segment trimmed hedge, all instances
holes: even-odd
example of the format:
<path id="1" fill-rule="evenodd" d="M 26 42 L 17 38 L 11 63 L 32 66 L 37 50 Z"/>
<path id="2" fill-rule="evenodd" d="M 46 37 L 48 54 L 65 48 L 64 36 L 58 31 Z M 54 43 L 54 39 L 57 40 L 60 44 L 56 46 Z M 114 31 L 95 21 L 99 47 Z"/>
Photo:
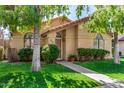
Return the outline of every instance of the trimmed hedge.
<path id="1" fill-rule="evenodd" d="M 55 62 L 59 55 L 59 51 L 58 47 L 54 44 L 49 44 L 44 46 L 43 45 L 42 52 L 42 57 L 44 61 L 45 62 L 49 64 L 55 63 Z"/>
<path id="2" fill-rule="evenodd" d="M 27 62 L 32 60 L 33 53 L 33 49 L 29 48 L 24 48 L 20 49 L 18 53 L 20 61 L 26 61 Z"/>
<path id="3" fill-rule="evenodd" d="M 83 61 L 87 60 L 91 60 L 95 59 L 96 60 L 100 59 L 100 60 L 104 59 L 106 55 L 110 53 L 109 51 L 103 49 L 99 49 L 85 48 L 79 48 L 77 49 L 79 60 Z"/>
<path id="4" fill-rule="evenodd" d="M 27 61 L 32 61 L 33 53 L 33 49 L 29 48 L 23 48 L 21 49 L 20 49 L 18 53 L 20 61 L 24 61 L 29 62 Z M 43 61 L 42 54 L 41 55 L 42 51 L 42 47 L 40 47 L 40 60 Z"/>

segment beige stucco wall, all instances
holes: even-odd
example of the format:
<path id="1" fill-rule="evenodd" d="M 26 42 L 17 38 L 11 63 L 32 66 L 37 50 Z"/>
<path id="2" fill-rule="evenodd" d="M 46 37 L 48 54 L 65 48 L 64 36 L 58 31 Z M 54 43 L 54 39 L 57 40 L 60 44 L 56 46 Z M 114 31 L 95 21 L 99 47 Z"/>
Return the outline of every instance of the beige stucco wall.
<path id="1" fill-rule="evenodd" d="M 93 48 L 93 40 L 95 36 L 95 33 L 90 34 L 92 33 L 88 33 L 88 31 L 83 29 L 79 29 L 78 32 L 78 48 L 82 47 L 85 48 Z"/>
<path id="2" fill-rule="evenodd" d="M 75 25 L 77 26 L 71 26 L 67 28 L 66 27 L 64 31 L 62 31 L 62 33 L 64 32 L 62 41 L 62 51 L 63 55 L 62 53 L 62 58 L 65 59 L 67 58 L 69 54 L 76 54 L 76 49 L 79 48 L 94 48 L 94 40 L 96 36 L 96 33 L 92 33 L 87 31 L 88 30 L 84 30 L 84 28 L 79 27 L 81 26 Z M 11 40 L 11 48 L 15 48 L 19 49 L 24 47 L 24 34 L 26 33 L 18 33 L 13 36 L 13 40 Z M 57 31 L 51 31 L 53 32 L 49 32 L 46 37 L 41 37 L 41 46 L 45 45 L 46 44 L 55 44 L 56 34 Z M 110 35 L 106 34 L 102 34 L 104 41 L 104 49 L 105 49 L 110 51 L 110 55 L 107 56 L 107 58 L 112 58 L 112 52 L 111 54 L 112 46 L 112 41 L 111 43 L 112 37 Z"/>
<path id="3" fill-rule="evenodd" d="M 61 42 L 61 59 L 65 59 L 67 54 L 66 53 L 66 42 L 65 44 L 66 40 L 65 37 L 66 39 L 66 30 L 62 30 L 64 31 L 61 31 L 61 37 L 62 35 Z M 47 44 L 56 44 L 56 32 L 57 32 L 59 31 L 54 31 L 47 34 Z"/>
<path id="4" fill-rule="evenodd" d="M 66 59 L 67 58 L 69 54 L 75 54 L 76 52 L 76 37 L 75 39 L 76 33 L 75 26 L 71 26 L 66 29 L 62 31 L 61 30 L 62 38 L 62 47 L 61 45 L 62 49 L 61 47 L 62 51 L 61 49 L 62 53 L 61 56 L 62 54 L 62 59 Z M 57 31 L 54 31 L 47 34 L 47 40 L 48 42 L 46 43 L 51 44 L 55 44 L 56 34 Z"/>
<path id="5" fill-rule="evenodd" d="M 72 27 L 72 26 L 66 29 L 66 35 L 65 40 L 66 38 L 65 43 L 66 43 L 65 46 L 66 44 L 65 51 L 65 56 L 66 54 L 65 58 L 66 56 L 65 60 L 67 58 L 69 54 L 75 54 L 76 52 L 76 33 L 75 26 Z"/>
<path id="6" fill-rule="evenodd" d="M 43 38 L 42 36 L 40 40 L 40 45 L 43 46 L 47 44 L 48 42 L 48 38 L 46 37 Z"/>
<path id="7" fill-rule="evenodd" d="M 14 33 L 13 37 L 10 43 L 10 47 L 12 48 L 16 48 L 17 50 L 24 47 L 24 33 Z"/>
<path id="8" fill-rule="evenodd" d="M 107 34 L 102 34 L 104 41 L 104 49 L 108 50 L 109 52 L 110 50 L 110 54 L 105 57 L 108 58 L 112 58 L 112 37 Z"/>
<path id="9" fill-rule="evenodd" d="M 119 41 L 119 50 L 122 54 L 123 56 L 124 54 L 124 41 Z"/>
<path id="10" fill-rule="evenodd" d="M 93 33 L 89 32 L 80 26 L 78 28 L 78 48 L 94 48 L 94 39 L 96 38 L 96 34 L 98 33 Z M 101 34 L 104 40 L 104 46 L 103 44 L 104 49 L 108 50 L 109 52 L 110 50 L 110 54 L 105 57 L 108 58 L 112 58 L 112 37 L 110 35 L 106 34 Z"/>
<path id="11" fill-rule="evenodd" d="M 28 33 L 26 32 L 24 33 L 15 33 L 14 32 L 13 37 L 10 44 L 11 48 L 15 48 L 19 49 L 24 47 L 24 37 L 25 33 Z M 55 39 L 54 41 L 56 33 L 54 32 L 52 33 L 50 33 L 46 36 L 48 37 L 41 37 L 40 40 L 40 45 L 43 46 L 46 44 L 50 44 L 51 43 L 55 44 Z"/>
<path id="12" fill-rule="evenodd" d="M 48 40 L 48 44 L 55 44 L 56 32 L 52 32 L 47 35 Z"/>

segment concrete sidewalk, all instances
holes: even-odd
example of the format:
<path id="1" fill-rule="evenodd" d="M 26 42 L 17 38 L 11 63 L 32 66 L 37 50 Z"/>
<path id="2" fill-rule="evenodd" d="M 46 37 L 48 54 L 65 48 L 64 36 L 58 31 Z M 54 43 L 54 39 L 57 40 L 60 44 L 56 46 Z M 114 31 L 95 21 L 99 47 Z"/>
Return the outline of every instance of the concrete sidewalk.
<path id="1" fill-rule="evenodd" d="M 102 84 L 104 85 L 101 87 L 105 87 L 118 88 L 122 88 L 123 87 L 124 89 L 124 84 L 119 82 L 118 80 L 111 78 L 103 74 L 98 73 L 94 71 L 90 70 L 79 65 L 74 64 L 70 62 L 57 62 L 57 63 L 69 68 L 75 71 L 87 76 L 101 83 Z"/>

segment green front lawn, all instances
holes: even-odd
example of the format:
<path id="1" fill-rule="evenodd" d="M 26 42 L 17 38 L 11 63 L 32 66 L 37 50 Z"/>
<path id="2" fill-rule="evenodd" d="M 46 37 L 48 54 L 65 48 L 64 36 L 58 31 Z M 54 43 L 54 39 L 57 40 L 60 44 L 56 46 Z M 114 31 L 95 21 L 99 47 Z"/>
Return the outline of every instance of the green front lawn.
<path id="1" fill-rule="evenodd" d="M 67 88 L 77 88 L 84 87 L 82 88 L 89 87 L 95 87 L 100 85 L 99 83 L 94 80 L 91 79 L 86 76 L 82 75 L 67 68 L 61 65 L 57 64 L 46 64 L 42 65 L 42 68 L 40 72 L 31 72 L 30 70 L 31 64 L 29 63 L 0 63 L 0 87 L 22 88 L 40 88 L 38 87 L 45 88 L 60 88 L 58 87 Z"/>
<path id="2" fill-rule="evenodd" d="M 120 65 L 116 64 L 113 64 L 113 60 L 109 60 L 95 61 L 80 62 L 76 62 L 76 64 L 78 64 L 82 66 L 90 69 L 95 71 L 109 76 L 116 79 L 123 80 L 124 80 L 124 58 L 121 58 L 121 64 Z"/>

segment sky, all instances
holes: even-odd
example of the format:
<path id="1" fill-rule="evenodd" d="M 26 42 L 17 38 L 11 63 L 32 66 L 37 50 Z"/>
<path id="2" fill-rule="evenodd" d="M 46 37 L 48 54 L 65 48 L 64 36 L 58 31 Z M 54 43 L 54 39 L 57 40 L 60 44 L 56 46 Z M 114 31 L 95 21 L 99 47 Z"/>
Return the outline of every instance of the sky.
<path id="1" fill-rule="evenodd" d="M 67 17 L 70 18 L 72 20 L 76 20 L 77 18 L 75 11 L 77 6 L 78 5 L 72 5 L 74 6 L 70 6 L 70 12 L 71 12 L 69 16 Z M 85 17 L 89 14 L 91 14 L 96 10 L 94 6 L 93 5 L 89 5 L 89 13 L 88 14 L 86 13 L 88 12 L 84 11 L 83 12 L 80 18 L 81 18 Z"/>

